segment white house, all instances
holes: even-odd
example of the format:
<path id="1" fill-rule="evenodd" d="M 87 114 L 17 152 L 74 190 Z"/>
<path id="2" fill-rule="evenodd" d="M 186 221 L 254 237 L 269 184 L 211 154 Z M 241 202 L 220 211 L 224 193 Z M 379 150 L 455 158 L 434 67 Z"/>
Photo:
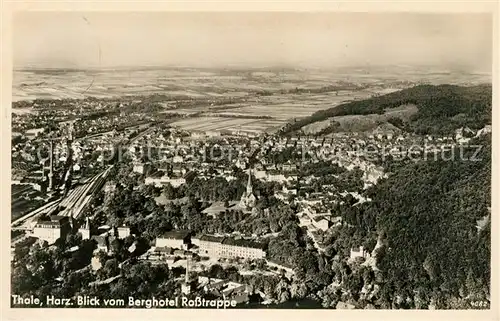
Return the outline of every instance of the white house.
<path id="1" fill-rule="evenodd" d="M 357 248 L 351 248 L 350 253 L 350 259 L 354 259 L 358 257 L 366 258 L 370 257 L 370 256 L 369 252 L 364 249 L 363 246 L 361 246 Z"/>

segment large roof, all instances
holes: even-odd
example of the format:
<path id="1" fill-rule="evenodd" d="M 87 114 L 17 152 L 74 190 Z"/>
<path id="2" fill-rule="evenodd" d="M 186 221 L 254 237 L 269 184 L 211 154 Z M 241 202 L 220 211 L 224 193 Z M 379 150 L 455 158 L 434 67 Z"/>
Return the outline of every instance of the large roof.
<path id="1" fill-rule="evenodd" d="M 202 235 L 198 238 L 203 241 L 218 243 L 228 245 L 251 248 L 263 249 L 264 245 L 261 243 L 246 239 L 236 239 L 229 237 L 225 237 L 209 235 Z"/>
<path id="2" fill-rule="evenodd" d="M 183 239 L 189 236 L 190 232 L 188 231 L 170 231 L 163 234 L 162 234 L 161 238 L 172 239 Z"/>

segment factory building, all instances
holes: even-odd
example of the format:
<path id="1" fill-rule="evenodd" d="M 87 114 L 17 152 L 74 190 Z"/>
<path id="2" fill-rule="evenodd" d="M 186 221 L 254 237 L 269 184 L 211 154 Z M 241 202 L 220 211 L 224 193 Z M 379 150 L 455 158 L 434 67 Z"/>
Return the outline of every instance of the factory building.
<path id="1" fill-rule="evenodd" d="M 38 239 L 47 241 L 49 244 L 53 244 L 57 239 L 61 238 L 65 238 L 71 231 L 71 227 L 69 217 L 63 216 L 59 216 L 56 215 L 52 216 L 51 215 L 49 220 L 45 219 L 39 219 L 34 227 L 32 236 L 37 237 Z"/>

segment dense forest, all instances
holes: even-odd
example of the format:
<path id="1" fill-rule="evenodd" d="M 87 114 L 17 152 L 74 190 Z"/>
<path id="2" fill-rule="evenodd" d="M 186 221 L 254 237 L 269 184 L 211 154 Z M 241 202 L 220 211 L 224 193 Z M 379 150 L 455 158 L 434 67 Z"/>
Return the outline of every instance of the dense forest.
<path id="1" fill-rule="evenodd" d="M 466 126 L 475 129 L 483 128 L 486 124 L 491 124 L 491 105 L 492 89 L 491 85 L 482 85 L 470 87 L 465 87 L 453 85 L 420 85 L 411 88 L 388 94 L 363 100 L 349 102 L 327 109 L 318 111 L 310 116 L 289 124 L 282 129 L 281 134 L 289 134 L 300 129 L 304 126 L 336 116 L 355 115 L 383 114 L 387 109 L 394 108 L 407 104 L 413 104 L 418 107 L 418 111 L 407 124 L 400 121 L 399 125 L 409 131 L 421 134 L 450 134 L 454 129 Z"/>
<path id="2" fill-rule="evenodd" d="M 489 295 L 490 267 L 490 225 L 486 224 L 483 229 L 476 227 L 481 219 L 488 218 L 491 194 L 491 140 L 483 139 L 476 143 L 484 147 L 479 153 L 480 161 L 471 160 L 472 155 L 475 151 L 465 151 L 464 159 L 453 161 L 431 161 L 420 164 L 413 164 L 402 169 L 381 185 L 373 193 L 381 193 L 370 206 L 372 210 L 377 210 L 377 229 L 386 239 L 386 249 L 379 262 L 389 286 L 399 294 L 417 291 L 419 295 L 437 293 L 442 301 L 436 303 L 446 308 L 452 308 L 452 299 L 477 298 L 486 299 Z"/>
<path id="3" fill-rule="evenodd" d="M 473 300 L 489 300 L 490 274 L 490 232 L 491 166 L 491 137 L 482 137 L 472 142 L 477 147 L 455 151 L 456 158 L 450 161 L 438 160 L 431 160 L 407 164 L 395 171 L 391 176 L 369 190 L 368 195 L 373 201 L 359 206 L 344 206 L 336 208 L 348 224 L 341 233 L 351 239 L 357 239 L 372 251 L 377 239 L 381 240 L 382 245 L 377 251 L 377 265 L 381 274 L 381 294 L 385 302 L 393 302 L 396 297 L 411 298 L 399 308 L 425 308 L 432 302 L 437 308 L 469 308 Z M 339 251 L 352 241 L 336 238 L 333 244 L 344 245 L 335 249 Z M 476 156 L 474 153 L 482 146 Z"/>

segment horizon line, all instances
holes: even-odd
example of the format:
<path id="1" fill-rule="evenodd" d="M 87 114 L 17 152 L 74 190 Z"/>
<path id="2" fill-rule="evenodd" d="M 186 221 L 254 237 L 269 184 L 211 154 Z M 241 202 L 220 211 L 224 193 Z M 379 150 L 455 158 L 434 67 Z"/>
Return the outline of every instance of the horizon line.
<path id="1" fill-rule="evenodd" d="M 315 66 L 272 65 L 250 66 L 243 64 L 230 64 L 223 66 L 194 66 L 180 64 L 178 65 L 148 65 L 127 65 L 105 66 L 82 66 L 78 67 L 64 66 L 25 65 L 23 66 L 13 66 L 13 71 L 46 70 L 73 70 L 78 71 L 101 70 L 129 70 L 152 69 L 196 69 L 229 70 L 233 69 L 264 70 L 280 69 L 289 70 L 321 70 L 352 69 L 360 69 L 364 70 L 374 68 L 386 68 L 390 69 L 405 68 L 427 68 L 440 69 L 440 71 L 457 72 L 464 72 L 482 74 L 492 74 L 492 70 L 473 70 L 468 66 L 464 65 L 446 66 L 431 64 L 401 64 L 397 65 L 383 64 L 361 64 L 343 65 L 323 67 Z"/>

